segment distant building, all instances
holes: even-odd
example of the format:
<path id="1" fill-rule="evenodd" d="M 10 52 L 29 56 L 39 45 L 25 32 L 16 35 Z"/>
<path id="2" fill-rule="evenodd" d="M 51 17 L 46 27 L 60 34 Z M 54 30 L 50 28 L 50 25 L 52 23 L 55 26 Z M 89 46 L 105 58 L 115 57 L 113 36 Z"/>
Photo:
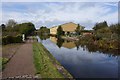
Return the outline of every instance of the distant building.
<path id="1" fill-rule="evenodd" d="M 69 32 L 70 33 L 75 33 L 76 27 L 77 29 L 78 24 L 72 23 L 74 22 L 71 22 L 63 24 L 61 26 L 63 30 L 65 33 L 65 34 Z M 53 26 L 55 27 L 50 28 L 50 34 L 56 35 L 57 34 L 57 30 L 58 26 Z"/>
<path id="2" fill-rule="evenodd" d="M 57 33 L 57 28 L 59 27 L 56 26 L 51 28 L 50 29 L 50 34 L 56 35 Z"/>
<path id="3" fill-rule="evenodd" d="M 83 32 L 82 35 L 85 35 L 83 36 L 88 35 L 92 35 L 94 33 L 90 32 Z"/>
<path id="4" fill-rule="evenodd" d="M 91 30 L 83 30 L 82 33 L 82 35 L 85 35 L 83 36 L 88 35 L 92 35 L 93 33 L 93 31 Z"/>

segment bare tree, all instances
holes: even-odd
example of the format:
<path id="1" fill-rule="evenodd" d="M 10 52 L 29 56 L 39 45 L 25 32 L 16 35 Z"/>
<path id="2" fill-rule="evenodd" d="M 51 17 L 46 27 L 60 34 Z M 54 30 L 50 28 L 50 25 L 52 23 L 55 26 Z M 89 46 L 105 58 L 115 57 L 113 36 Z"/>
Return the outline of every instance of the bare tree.
<path id="1" fill-rule="evenodd" d="M 14 21 L 16 20 L 11 19 L 9 21 L 8 19 L 7 25 L 6 23 L 7 27 L 13 27 L 18 23 Z"/>

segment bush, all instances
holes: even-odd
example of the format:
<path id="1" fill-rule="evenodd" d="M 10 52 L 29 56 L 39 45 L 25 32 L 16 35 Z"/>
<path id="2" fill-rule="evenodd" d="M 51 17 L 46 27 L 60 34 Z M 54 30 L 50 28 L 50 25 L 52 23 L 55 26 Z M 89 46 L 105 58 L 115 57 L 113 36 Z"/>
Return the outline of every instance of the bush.
<path id="1" fill-rule="evenodd" d="M 9 61 L 8 58 L 4 58 L 0 57 L 0 71 L 1 71 L 5 68 L 5 64 Z"/>
<path id="2" fill-rule="evenodd" d="M 13 37 L 13 43 L 17 43 L 22 42 L 22 36 L 20 35 L 16 35 L 18 36 Z"/>
<path id="3" fill-rule="evenodd" d="M 12 43 L 21 43 L 22 41 L 22 35 L 18 35 L 16 36 L 6 36 L 2 37 L 2 44 L 4 45 Z"/>

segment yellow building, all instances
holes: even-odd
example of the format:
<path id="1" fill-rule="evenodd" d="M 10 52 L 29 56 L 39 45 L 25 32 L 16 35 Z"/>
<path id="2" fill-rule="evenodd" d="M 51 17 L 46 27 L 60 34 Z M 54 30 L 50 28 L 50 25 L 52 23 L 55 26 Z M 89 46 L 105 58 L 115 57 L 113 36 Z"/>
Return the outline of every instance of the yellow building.
<path id="1" fill-rule="evenodd" d="M 57 33 L 57 28 L 59 27 L 56 26 L 51 28 L 50 29 L 50 34 L 56 35 Z"/>
<path id="2" fill-rule="evenodd" d="M 72 22 L 70 22 L 68 23 L 62 24 L 61 26 L 64 32 L 67 33 L 67 32 L 71 33 L 75 32 L 75 31 L 77 27 L 79 25 Z M 50 34 L 56 35 L 57 34 L 57 30 L 58 26 L 53 26 L 55 27 L 50 28 Z"/>

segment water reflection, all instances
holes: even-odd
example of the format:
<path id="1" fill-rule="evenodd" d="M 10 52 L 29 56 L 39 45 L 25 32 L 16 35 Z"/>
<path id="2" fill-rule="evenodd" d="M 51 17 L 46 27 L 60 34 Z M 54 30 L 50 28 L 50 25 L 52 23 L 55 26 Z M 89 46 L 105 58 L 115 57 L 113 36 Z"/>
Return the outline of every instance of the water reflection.
<path id="1" fill-rule="evenodd" d="M 84 52 L 86 50 L 90 52 L 95 52 L 99 51 L 100 53 L 111 54 L 108 56 L 112 56 L 119 55 L 118 52 L 118 50 L 109 49 L 108 51 L 108 49 L 104 49 L 100 48 L 93 43 L 92 42 L 88 43 L 84 42 L 79 40 L 80 41 L 71 41 L 65 40 L 61 38 L 57 38 L 52 36 L 50 36 L 50 40 L 58 46 L 59 48 L 64 47 L 70 49 L 75 48 L 75 46 L 78 51 L 80 46 L 81 47 L 82 47 Z"/>
<path id="2" fill-rule="evenodd" d="M 50 40 L 54 43 L 60 48 L 60 47 L 64 47 L 70 49 L 77 47 L 76 46 L 74 42 L 72 41 L 68 41 L 61 38 L 52 37 L 51 35 Z"/>
<path id="3" fill-rule="evenodd" d="M 58 38 L 51 36 L 50 37 L 50 38 L 45 39 L 47 40 L 42 40 L 42 43 L 51 53 L 67 70 L 76 78 L 117 78 L 118 76 L 118 60 L 117 55 L 113 56 L 113 54 L 115 54 L 116 53 L 111 53 L 107 52 L 104 54 L 103 55 L 104 50 L 100 49 L 92 44 L 86 44 L 85 42 L 81 41 L 68 41 L 61 38 L 58 39 Z M 101 54 L 100 52 L 101 51 Z"/>
<path id="4" fill-rule="evenodd" d="M 41 40 L 45 40 L 51 37 L 47 34 L 40 34 L 39 36 Z"/>

